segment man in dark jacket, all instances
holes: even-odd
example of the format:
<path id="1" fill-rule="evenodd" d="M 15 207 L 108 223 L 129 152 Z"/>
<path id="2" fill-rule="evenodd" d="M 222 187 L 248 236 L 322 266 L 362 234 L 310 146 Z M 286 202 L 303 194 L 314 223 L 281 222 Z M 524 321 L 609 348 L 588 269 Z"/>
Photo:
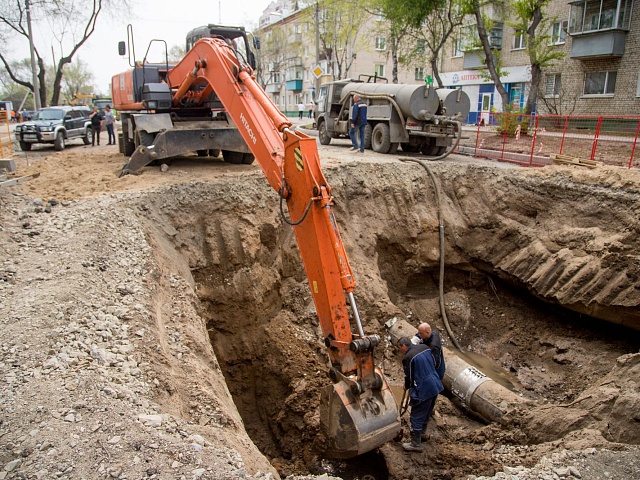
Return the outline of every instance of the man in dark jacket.
<path id="1" fill-rule="evenodd" d="M 100 112 L 97 106 L 94 106 L 93 112 L 88 116 L 91 120 L 92 136 L 92 146 L 96 146 L 95 145 L 97 139 L 97 145 L 100 145 L 100 137 L 101 127 L 103 119 L 103 115 Z"/>
<path id="2" fill-rule="evenodd" d="M 362 154 L 364 152 L 365 142 L 365 128 L 367 124 L 367 104 L 361 101 L 361 97 L 356 93 L 353 98 L 354 102 L 351 113 L 351 127 L 349 131 L 349 135 L 353 146 L 351 150 L 355 151 L 359 150 Z M 358 147 L 357 136 L 359 135 L 360 141 L 360 147 Z"/>
<path id="3" fill-rule="evenodd" d="M 436 371 L 433 356 L 429 348 L 425 344 L 414 345 L 408 337 L 401 337 L 398 341 L 398 348 L 404 355 L 402 362 L 405 378 L 404 388 L 409 390 L 411 413 L 410 411 L 411 442 L 402 444 L 404 450 L 409 451 L 422 452 L 421 433 L 428 423 L 431 410 L 437 396 L 444 388 Z"/>
<path id="4" fill-rule="evenodd" d="M 425 344 L 430 348 L 433 356 L 436 370 L 440 379 L 442 380 L 446 369 L 442 347 L 442 342 L 440 334 L 436 331 L 427 323 L 423 322 L 418 327 L 418 331 L 413 340 L 411 341 L 415 344 Z"/>
<path id="5" fill-rule="evenodd" d="M 446 368 L 442 347 L 442 342 L 440 334 L 436 331 L 432 329 L 428 323 L 424 322 L 418 326 L 418 331 L 412 340 L 412 344 L 423 344 L 429 347 L 433 356 L 435 367 L 440 380 L 442 380 L 444 376 Z M 437 400 L 437 396 L 434 400 L 431 410 L 428 415 L 428 418 L 431 418 Z M 428 438 L 426 431 L 426 424 L 422 431 L 422 440 L 427 440 Z"/>

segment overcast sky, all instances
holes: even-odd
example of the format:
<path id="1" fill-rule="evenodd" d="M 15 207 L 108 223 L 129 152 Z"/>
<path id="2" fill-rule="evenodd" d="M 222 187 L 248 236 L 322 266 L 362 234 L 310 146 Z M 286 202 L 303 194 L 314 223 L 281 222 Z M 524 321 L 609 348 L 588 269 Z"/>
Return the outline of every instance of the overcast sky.
<path id="1" fill-rule="evenodd" d="M 80 58 L 87 63 L 94 76 L 97 92 L 110 95 L 109 86 L 112 76 L 129 69 L 128 59 L 119 56 L 117 45 L 120 40 L 127 40 L 127 22 L 132 24 L 137 58 L 142 59 L 151 39 L 165 40 L 169 48 L 175 45 L 184 46 L 187 31 L 210 23 L 237 26 L 244 26 L 248 31 L 256 28 L 260 15 L 272 0 L 179 0 L 175 1 L 159 0 L 130 0 L 135 4 L 130 21 L 117 23 L 103 15 L 99 20 L 95 32 L 74 58 Z M 34 37 L 41 52 L 51 52 L 51 47 L 46 22 L 39 22 L 34 29 Z M 51 53 L 46 61 L 51 62 Z M 28 49 L 23 55 L 28 56 Z"/>

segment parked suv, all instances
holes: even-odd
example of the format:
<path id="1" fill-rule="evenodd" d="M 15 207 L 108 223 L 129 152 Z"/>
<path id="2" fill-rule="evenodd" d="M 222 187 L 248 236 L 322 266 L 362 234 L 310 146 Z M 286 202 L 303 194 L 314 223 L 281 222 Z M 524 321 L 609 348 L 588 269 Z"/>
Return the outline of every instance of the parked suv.
<path id="1" fill-rule="evenodd" d="M 56 106 L 41 109 L 34 114 L 32 120 L 15 126 L 15 135 L 23 151 L 30 151 L 34 143 L 52 143 L 56 151 L 64 150 L 66 141 L 75 138 L 81 138 L 86 146 L 91 143 L 91 122 L 89 118 L 91 111 L 87 106 Z"/>

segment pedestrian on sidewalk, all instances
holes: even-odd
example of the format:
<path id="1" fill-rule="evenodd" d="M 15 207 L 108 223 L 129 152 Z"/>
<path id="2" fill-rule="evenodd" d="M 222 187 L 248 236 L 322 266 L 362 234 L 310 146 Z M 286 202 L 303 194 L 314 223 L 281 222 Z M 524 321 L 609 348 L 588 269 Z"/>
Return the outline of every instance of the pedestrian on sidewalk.
<path id="1" fill-rule="evenodd" d="M 108 145 L 114 145 L 116 144 L 114 128 L 115 124 L 115 116 L 109 104 L 105 108 L 104 119 L 108 134 Z"/>
<path id="2" fill-rule="evenodd" d="M 427 345 L 422 344 L 414 345 L 408 337 L 403 336 L 398 341 L 397 345 L 400 352 L 404 354 L 402 361 L 403 369 L 405 377 L 404 388 L 409 391 L 410 403 L 410 442 L 401 444 L 405 451 L 422 452 L 421 439 L 423 429 L 426 430 L 431 410 L 437 396 L 444 388 L 436 371 L 433 355 Z"/>
<path id="3" fill-rule="evenodd" d="M 303 117 L 305 106 L 303 102 L 301 100 L 298 105 L 298 107 L 299 119 L 303 119 Z"/>

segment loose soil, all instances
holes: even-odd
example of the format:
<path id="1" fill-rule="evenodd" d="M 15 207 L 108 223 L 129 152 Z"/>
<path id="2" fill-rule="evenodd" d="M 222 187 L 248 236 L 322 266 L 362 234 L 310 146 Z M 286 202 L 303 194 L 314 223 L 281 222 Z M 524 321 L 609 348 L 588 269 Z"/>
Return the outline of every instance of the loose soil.
<path id="1" fill-rule="evenodd" d="M 485 365 L 487 372 L 527 401 L 495 425 L 481 422 L 446 395 L 439 398 L 423 454 L 403 453 L 400 438 L 354 461 L 325 460 L 319 452 L 318 389 L 328 384 L 326 352 L 292 231 L 280 218 L 277 195 L 270 189 L 258 166 L 228 165 L 218 159 L 191 157 L 175 160 L 167 173 L 150 166 L 141 175 L 116 178 L 124 160 L 114 147 L 71 146 L 60 154 L 44 148 L 17 155 L 18 176 L 40 174 L 37 178 L 0 191 L 0 309 L 3 315 L 0 337 L 0 448 L 1 478 L 262 478 L 321 475 L 352 479 L 458 479 L 493 475 L 504 470 L 514 478 L 640 478 L 640 387 L 640 292 L 638 280 L 640 269 L 640 172 L 610 167 L 591 170 L 559 166 L 529 169 L 459 157 L 429 163 L 439 183 L 445 227 L 446 259 L 444 301 L 451 326 L 465 352 Z M 385 335 L 384 323 L 395 316 L 416 325 L 427 320 L 441 332 L 446 346 L 454 351 L 440 315 L 438 299 L 438 216 L 433 185 L 425 171 L 416 164 L 398 162 L 399 156 L 349 154 L 346 141 L 318 148 L 336 199 L 336 214 L 358 285 L 356 297 L 366 333 Z M 377 349 L 377 362 L 394 386 L 402 385 L 400 358 L 387 342 Z"/>

